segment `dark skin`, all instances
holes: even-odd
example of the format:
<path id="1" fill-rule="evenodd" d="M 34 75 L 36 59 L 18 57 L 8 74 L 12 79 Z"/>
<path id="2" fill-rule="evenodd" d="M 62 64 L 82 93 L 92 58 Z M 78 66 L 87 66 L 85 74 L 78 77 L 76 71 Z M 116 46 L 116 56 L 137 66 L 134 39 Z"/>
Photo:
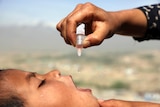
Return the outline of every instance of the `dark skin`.
<path id="1" fill-rule="evenodd" d="M 99 45 L 107 38 L 108 38 L 112 37 L 115 33 L 123 35 L 131 35 L 134 37 L 143 37 L 146 30 L 147 23 L 145 15 L 139 10 L 138 9 L 122 10 L 123 11 L 109 12 L 104 10 L 90 3 L 86 3 L 84 4 L 78 4 L 74 10 L 67 16 L 63 19 L 57 24 L 57 28 L 60 32 L 61 35 L 64 39 L 66 43 L 71 45 L 76 46 L 76 29 L 79 24 L 84 23 L 85 25 L 85 32 L 87 36 L 84 41 L 83 43 L 83 47 L 85 48 L 97 45 Z"/>
<path id="2" fill-rule="evenodd" d="M 85 25 L 85 31 L 86 37 L 83 42 L 83 47 L 86 48 L 93 46 L 99 45 L 106 39 L 111 37 L 115 34 L 127 35 L 130 36 L 139 38 L 143 37 L 146 31 L 147 25 L 147 20 L 143 12 L 138 9 L 132 9 L 110 12 L 104 10 L 96 6 L 91 3 L 86 3 L 84 4 L 78 4 L 72 12 L 57 24 L 57 28 L 67 44 L 71 45 L 76 46 L 76 28 L 82 23 L 86 24 Z M 107 100 L 103 101 L 99 101 L 100 106 L 103 107 L 160 107 L 160 104 L 151 103 L 147 102 L 130 101 L 114 100 Z"/>
<path id="3" fill-rule="evenodd" d="M 4 81 L 4 85 L 0 84 L 2 88 L 5 84 L 9 88 L 5 88 L 12 90 L 15 94 L 16 92 L 17 96 L 23 99 L 25 107 L 99 107 L 99 105 L 97 99 L 92 94 L 91 90 L 89 89 L 85 89 L 76 87 L 70 75 L 61 75 L 61 73 L 57 70 L 53 70 L 45 74 L 39 74 L 34 72 L 30 72 L 16 69 L 10 69 L 6 71 L 5 72 L 4 77 L 5 83 Z M 1 82 L 3 82 L 2 79 Z"/>

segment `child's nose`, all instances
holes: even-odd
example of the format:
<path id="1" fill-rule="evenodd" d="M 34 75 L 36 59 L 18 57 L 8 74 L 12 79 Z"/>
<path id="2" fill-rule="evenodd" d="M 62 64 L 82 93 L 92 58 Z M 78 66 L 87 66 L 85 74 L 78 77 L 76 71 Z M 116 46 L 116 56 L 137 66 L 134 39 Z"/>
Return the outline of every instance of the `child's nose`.
<path id="1" fill-rule="evenodd" d="M 53 70 L 48 73 L 46 74 L 52 77 L 60 77 L 61 75 L 59 71 L 57 70 Z"/>

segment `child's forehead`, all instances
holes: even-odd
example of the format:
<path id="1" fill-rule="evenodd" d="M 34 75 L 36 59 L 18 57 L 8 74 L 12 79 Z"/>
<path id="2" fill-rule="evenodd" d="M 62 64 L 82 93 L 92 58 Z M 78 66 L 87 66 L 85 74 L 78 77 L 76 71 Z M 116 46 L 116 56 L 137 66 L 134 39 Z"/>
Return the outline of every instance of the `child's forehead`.
<path id="1" fill-rule="evenodd" d="M 5 71 L 3 75 L 5 79 L 9 81 L 20 80 L 20 78 L 24 78 L 24 77 L 27 72 L 22 70 L 13 69 L 9 69 Z"/>
<path id="2" fill-rule="evenodd" d="M 16 69 L 10 69 L 6 70 L 6 73 L 9 74 L 22 74 L 27 72 L 27 71 Z"/>
<path id="3" fill-rule="evenodd" d="M 4 77 L 6 82 L 7 82 L 7 84 L 17 89 L 18 88 L 25 84 L 26 84 L 25 76 L 27 72 L 25 71 L 14 69 L 10 70 L 7 70 L 4 76 L 6 77 Z"/>
<path id="4" fill-rule="evenodd" d="M 17 74 L 18 74 L 17 70 L 15 73 L 13 69 L 6 69 L 8 70 L 3 70 L 3 74 L 1 71 L 1 78 L 2 76 L 1 80 L 1 84 L 2 82 L 4 87 L 9 87 L 7 88 L 13 89 L 14 85 L 14 83 L 18 82 L 14 80 L 18 79 L 17 80 L 19 79 Z M 12 71 L 13 71 L 13 72 L 12 73 Z M 16 75 L 17 75 L 17 76 L 16 77 Z"/>
<path id="5" fill-rule="evenodd" d="M 3 73 L 10 74 L 14 72 L 23 72 L 23 70 L 15 69 L 6 69 L 2 71 L 5 72 Z"/>

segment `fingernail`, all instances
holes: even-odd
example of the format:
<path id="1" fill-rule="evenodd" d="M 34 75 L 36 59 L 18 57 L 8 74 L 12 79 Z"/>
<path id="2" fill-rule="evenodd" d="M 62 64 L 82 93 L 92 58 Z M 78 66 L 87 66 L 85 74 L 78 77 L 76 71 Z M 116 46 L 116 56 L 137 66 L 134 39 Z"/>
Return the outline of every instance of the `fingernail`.
<path id="1" fill-rule="evenodd" d="M 85 48 L 90 46 L 90 42 L 86 40 L 84 40 L 83 43 L 83 47 L 85 47 Z"/>

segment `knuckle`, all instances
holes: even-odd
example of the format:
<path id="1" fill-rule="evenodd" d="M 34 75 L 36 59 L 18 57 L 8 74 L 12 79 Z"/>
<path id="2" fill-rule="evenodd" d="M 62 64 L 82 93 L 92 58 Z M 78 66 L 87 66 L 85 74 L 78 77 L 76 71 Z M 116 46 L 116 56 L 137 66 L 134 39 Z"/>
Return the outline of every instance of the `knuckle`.
<path id="1" fill-rule="evenodd" d="M 83 10 L 86 14 L 87 12 L 89 16 L 90 15 L 94 14 L 95 10 L 95 7 L 92 3 L 88 2 L 86 3 L 85 3 L 83 7 Z"/>
<path id="2" fill-rule="evenodd" d="M 76 5 L 76 7 L 80 7 L 84 4 L 80 3 Z"/>
<path id="3" fill-rule="evenodd" d="M 92 8 L 93 4 L 91 2 L 87 2 L 86 1 L 85 6 L 90 7 L 91 6 Z"/>
<path id="4" fill-rule="evenodd" d="M 88 9 L 91 10 L 95 7 L 94 6 L 92 3 L 88 2 L 87 3 L 86 2 L 84 6 Z"/>
<path id="5" fill-rule="evenodd" d="M 73 18 L 71 17 L 67 19 L 66 22 L 68 24 L 72 24 L 73 22 Z"/>

